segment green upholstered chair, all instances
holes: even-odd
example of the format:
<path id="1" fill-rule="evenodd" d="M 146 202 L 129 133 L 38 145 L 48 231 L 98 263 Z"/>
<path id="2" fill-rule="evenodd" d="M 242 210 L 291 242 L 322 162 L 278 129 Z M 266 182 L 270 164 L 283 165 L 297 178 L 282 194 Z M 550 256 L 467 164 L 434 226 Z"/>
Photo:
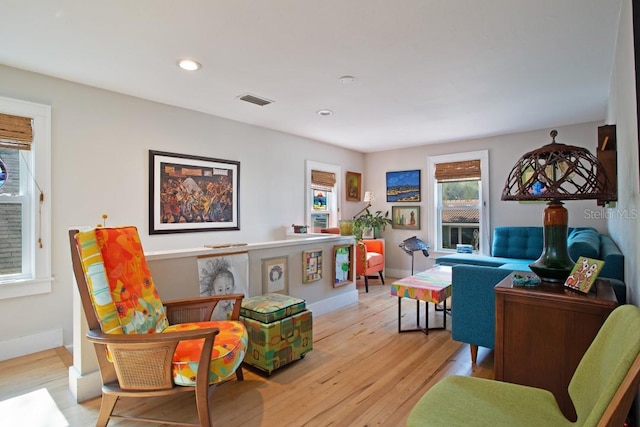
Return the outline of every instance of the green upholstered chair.
<path id="1" fill-rule="evenodd" d="M 571 422 L 564 417 L 552 393 L 546 390 L 503 382 L 463 376 L 449 376 L 440 381 L 421 398 L 411 411 L 407 422 L 408 426 L 547 426 L 622 426 L 639 387 L 640 379 L 640 308 L 630 305 L 623 305 L 614 310 L 603 325 L 593 342 L 581 360 L 570 382 L 568 389 L 577 413 L 577 422 Z"/>

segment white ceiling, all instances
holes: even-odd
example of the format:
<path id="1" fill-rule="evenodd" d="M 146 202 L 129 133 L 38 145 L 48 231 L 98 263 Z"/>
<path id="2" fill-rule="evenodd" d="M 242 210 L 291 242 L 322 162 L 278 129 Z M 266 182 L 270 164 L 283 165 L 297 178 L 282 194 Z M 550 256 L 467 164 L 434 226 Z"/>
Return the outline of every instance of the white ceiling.
<path id="1" fill-rule="evenodd" d="M 0 0 L 0 63 L 122 93 L 298 135 L 364 152 L 518 132 L 605 119 L 621 0 L 148 0 Z M 204 64 L 201 70 L 191 74 L 176 68 L 178 58 L 191 57 Z M 276 101 L 263 107 L 240 101 L 238 97 L 248 93 Z M 357 78 L 352 84 L 343 84 L 338 79 L 346 74 Z M 332 109 L 334 115 L 324 118 L 315 113 L 321 109 Z"/>

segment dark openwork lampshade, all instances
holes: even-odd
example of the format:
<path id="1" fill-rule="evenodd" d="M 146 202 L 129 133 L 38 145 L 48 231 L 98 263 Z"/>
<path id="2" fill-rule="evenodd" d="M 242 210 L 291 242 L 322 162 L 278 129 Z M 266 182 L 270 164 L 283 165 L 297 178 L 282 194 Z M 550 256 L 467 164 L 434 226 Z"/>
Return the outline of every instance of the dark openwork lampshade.
<path id="1" fill-rule="evenodd" d="M 561 200 L 610 199 L 612 195 L 612 187 L 602 164 L 585 148 L 558 143 L 554 140 L 558 133 L 554 129 L 550 134 L 552 138 L 551 143 L 523 155 L 516 163 L 509 175 L 502 193 L 502 200 L 532 201 L 536 200 L 549 201 L 544 213 L 544 245 L 543 252 L 538 260 L 529 266 L 542 280 L 562 282 L 567 278 L 574 264 L 567 249 L 568 213 Z"/>

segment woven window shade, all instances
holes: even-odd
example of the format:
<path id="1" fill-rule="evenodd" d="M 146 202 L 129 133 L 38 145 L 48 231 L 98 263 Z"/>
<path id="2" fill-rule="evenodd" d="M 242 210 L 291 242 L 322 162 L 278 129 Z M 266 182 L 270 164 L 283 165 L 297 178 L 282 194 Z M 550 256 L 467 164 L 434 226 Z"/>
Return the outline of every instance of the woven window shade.
<path id="1" fill-rule="evenodd" d="M 331 190 L 334 186 L 336 182 L 336 178 L 334 173 L 322 171 L 312 170 L 311 173 L 311 180 L 312 186 L 320 187 L 326 190 Z"/>
<path id="2" fill-rule="evenodd" d="M 4 114 L 0 113 L 0 147 L 23 150 L 30 150 L 33 139 L 32 120 L 29 118 Z"/>
<path id="3" fill-rule="evenodd" d="M 481 178 L 480 159 L 474 160 L 456 162 L 442 163 L 436 164 L 435 179 L 436 177 L 437 182 L 446 182 L 466 180 L 480 180 Z"/>

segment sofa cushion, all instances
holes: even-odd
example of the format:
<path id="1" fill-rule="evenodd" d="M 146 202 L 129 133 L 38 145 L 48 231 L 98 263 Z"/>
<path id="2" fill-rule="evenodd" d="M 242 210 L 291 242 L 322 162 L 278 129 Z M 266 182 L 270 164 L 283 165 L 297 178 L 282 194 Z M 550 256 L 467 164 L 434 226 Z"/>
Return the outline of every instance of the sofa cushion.
<path id="1" fill-rule="evenodd" d="M 384 256 L 381 254 L 374 252 L 367 252 L 367 268 L 371 268 L 380 265 L 384 265 Z"/>
<path id="2" fill-rule="evenodd" d="M 583 256 L 589 258 L 599 259 L 600 249 L 600 235 L 594 228 L 577 228 L 572 230 L 569 234 L 567 242 L 569 255 L 570 255 L 572 259 L 577 261 L 580 256 Z"/>
<path id="3" fill-rule="evenodd" d="M 495 258 L 490 256 L 473 254 L 456 253 L 454 254 L 448 255 L 437 258 L 435 262 L 442 265 L 448 265 L 465 264 L 485 266 L 492 267 L 497 267 L 505 263 L 504 262 Z"/>
<path id="4" fill-rule="evenodd" d="M 520 262 L 503 264 L 503 265 L 498 268 L 503 269 L 505 269 L 513 271 L 527 271 L 527 272 L 531 271 L 529 267 L 530 262 L 532 261 L 528 261 L 524 262 Z"/>
<path id="5" fill-rule="evenodd" d="M 496 227 L 494 231 L 492 247 L 492 256 L 499 257 L 525 259 L 537 259 L 543 251 L 543 227 Z"/>

